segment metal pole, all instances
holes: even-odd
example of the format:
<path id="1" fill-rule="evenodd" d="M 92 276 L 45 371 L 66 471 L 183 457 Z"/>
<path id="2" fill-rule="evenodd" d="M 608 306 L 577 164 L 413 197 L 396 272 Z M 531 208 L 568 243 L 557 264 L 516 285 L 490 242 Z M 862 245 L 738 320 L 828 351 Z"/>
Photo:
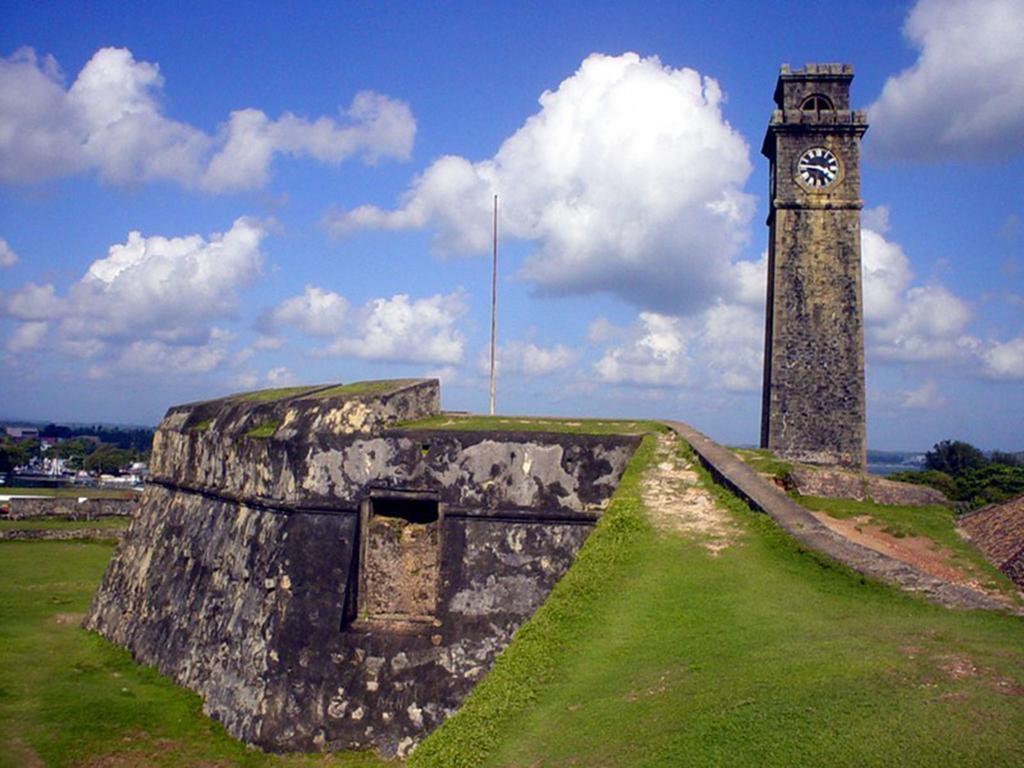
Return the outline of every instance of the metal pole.
<path id="1" fill-rule="evenodd" d="M 495 366 L 496 344 L 496 309 L 497 287 L 497 235 L 498 195 L 494 194 L 493 233 L 492 288 L 491 325 L 490 356 L 489 408 L 489 414 L 493 416 L 495 412 Z"/>

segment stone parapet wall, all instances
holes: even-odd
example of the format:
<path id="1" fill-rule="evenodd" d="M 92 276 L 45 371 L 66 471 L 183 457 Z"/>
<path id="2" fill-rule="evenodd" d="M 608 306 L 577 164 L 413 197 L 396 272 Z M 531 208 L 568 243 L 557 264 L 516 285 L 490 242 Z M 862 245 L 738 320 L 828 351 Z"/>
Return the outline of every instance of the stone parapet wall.
<path id="1" fill-rule="evenodd" d="M 369 382 L 359 389 L 357 385 L 309 388 L 273 399 L 256 393 L 174 407 L 169 410 L 154 434 L 151 469 L 157 475 L 173 475 L 185 452 L 194 448 L 201 453 L 203 448 L 215 451 L 235 441 L 273 438 L 280 442 L 287 442 L 313 435 L 369 435 L 400 422 L 433 416 L 440 412 L 439 385 L 437 380 L 401 380 L 387 383 Z M 391 384 L 390 390 L 378 385 L 384 384 Z"/>
<path id="2" fill-rule="evenodd" d="M 454 710 L 569 566 L 610 498 L 640 440 L 640 436 L 400 429 L 395 422 L 437 412 L 437 382 L 402 383 L 347 400 L 304 389 L 268 403 L 267 396 L 240 396 L 170 409 L 157 432 L 152 463 L 154 475 L 94 598 L 85 625 L 131 651 L 136 660 L 153 665 L 202 696 L 205 709 L 238 738 L 274 751 L 375 747 L 386 755 L 403 754 Z"/>
<path id="3" fill-rule="evenodd" d="M 923 505 L 948 505 L 949 501 L 941 491 L 927 486 L 898 482 L 867 474 L 822 467 L 809 467 L 796 465 L 787 473 L 786 482 L 787 488 L 794 490 L 801 495 L 829 498 L 851 499 L 859 501 L 870 500 L 878 504 L 918 506 Z"/>
<path id="4" fill-rule="evenodd" d="M 460 507 L 539 510 L 571 514 L 597 511 L 615 485 L 639 439 L 617 436 L 598 436 L 438 431 L 421 430 L 384 433 L 374 436 L 322 435 L 286 442 L 271 438 L 227 438 L 214 433 L 177 433 L 161 442 L 161 472 L 152 476 L 156 482 L 250 500 L 272 500 L 293 505 L 320 506 L 354 505 L 371 488 L 400 488 L 434 492 L 442 503 Z"/>
<path id="5" fill-rule="evenodd" d="M 0 530 L 0 541 L 59 541 L 82 540 L 112 540 L 121 538 L 122 531 L 110 528 L 78 528 L 74 529 L 38 529 Z"/>
<path id="6" fill-rule="evenodd" d="M 119 499 L 64 498 L 60 497 L 42 498 L 22 498 L 14 496 L 0 505 L 0 519 L 16 520 L 51 517 L 61 517 L 74 520 L 87 520 L 99 517 L 129 516 L 139 509 L 141 496 L 137 498 Z"/>

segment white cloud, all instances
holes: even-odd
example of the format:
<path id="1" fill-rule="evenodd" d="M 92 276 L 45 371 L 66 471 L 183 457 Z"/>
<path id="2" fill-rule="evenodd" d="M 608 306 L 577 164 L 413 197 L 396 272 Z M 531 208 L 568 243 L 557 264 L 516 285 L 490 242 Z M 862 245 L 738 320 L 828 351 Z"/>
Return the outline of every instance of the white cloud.
<path id="1" fill-rule="evenodd" d="M 601 380 L 613 384 L 629 384 L 643 386 L 680 386 L 688 380 L 690 360 L 687 355 L 688 335 L 684 329 L 682 321 L 677 318 L 650 312 L 640 312 L 636 322 L 629 330 L 626 340 L 617 346 L 606 349 L 594 368 Z"/>
<path id="2" fill-rule="evenodd" d="M 338 335 L 342 331 L 348 311 L 348 303 L 342 295 L 306 284 L 303 294 L 286 299 L 273 311 L 271 318 L 275 326 L 284 325 L 293 325 L 308 335 L 326 337 Z"/>
<path id="3" fill-rule="evenodd" d="M 887 205 L 880 205 L 871 208 L 867 208 L 862 211 L 861 218 L 861 225 L 863 229 L 872 231 L 879 234 L 884 235 L 890 230 L 890 207 Z"/>
<path id="4" fill-rule="evenodd" d="M 19 260 L 18 256 L 15 252 L 3 238 L 0 238 L 0 268 L 13 266 Z"/>
<path id="5" fill-rule="evenodd" d="M 539 347 L 531 342 L 513 341 L 498 347 L 496 351 L 496 369 L 498 373 L 509 376 L 535 377 L 548 375 L 567 368 L 574 363 L 577 357 L 576 352 L 559 343 L 551 347 Z M 482 351 L 478 361 L 478 371 L 488 375 L 490 366 L 489 348 Z"/>
<path id="6" fill-rule="evenodd" d="M 442 388 L 450 386 L 468 386 L 473 382 L 467 378 L 459 367 L 450 365 L 427 370 L 423 374 L 423 378 L 434 378 L 440 381 Z"/>
<path id="7" fill-rule="evenodd" d="M 906 293 L 905 302 L 898 315 L 890 322 L 867 328 L 871 351 L 880 359 L 904 362 L 923 362 L 954 359 L 976 353 L 978 340 L 964 332 L 973 315 L 967 303 L 940 285 L 913 287 Z"/>
<path id="8" fill-rule="evenodd" d="M 1019 336 L 1011 340 L 1003 343 L 996 342 L 992 344 L 982 354 L 985 372 L 989 377 L 999 379 L 1024 379 L 1024 336 Z"/>
<path id="9" fill-rule="evenodd" d="M 11 335 L 6 344 L 8 352 L 16 353 L 30 350 L 39 347 L 44 339 L 49 327 L 48 323 L 39 321 L 31 321 L 20 324 Z"/>
<path id="10" fill-rule="evenodd" d="M 297 380 L 295 374 L 286 367 L 281 366 L 272 368 L 266 373 L 266 380 L 269 385 L 273 387 L 278 387 L 294 385 Z"/>
<path id="11" fill-rule="evenodd" d="M 722 303 L 707 310 L 703 316 L 698 340 L 699 346 L 695 354 L 697 361 L 696 365 L 706 369 L 707 380 L 713 387 L 734 391 L 755 391 L 761 388 L 764 341 L 764 319 L 763 310 L 745 306 Z"/>
<path id="12" fill-rule="evenodd" d="M 273 154 L 281 153 L 310 157 L 320 162 L 337 164 L 360 152 L 368 163 L 374 163 L 382 157 L 408 158 L 411 152 L 415 131 L 415 123 L 407 104 L 373 92 L 365 91 L 357 94 L 345 115 L 345 125 L 331 118 L 322 117 L 312 122 L 287 113 L 274 122 L 257 109 L 246 109 L 233 112 L 227 125 L 221 132 L 222 147 L 211 160 L 202 181 L 203 187 L 214 192 L 265 186 Z"/>
<path id="13" fill-rule="evenodd" d="M 93 364 L 86 373 L 89 377 L 95 379 L 107 378 L 115 374 L 168 375 L 193 375 L 207 373 L 221 365 L 229 357 L 228 344 L 233 338 L 232 334 L 217 328 L 213 328 L 207 341 L 200 344 L 175 345 L 153 339 L 142 339 L 107 349 L 109 355 L 100 363 Z"/>
<path id="14" fill-rule="evenodd" d="M 866 323 L 880 323 L 895 319 L 903 309 L 904 293 L 912 279 L 910 264 L 900 245 L 887 240 L 878 232 L 862 227 L 861 234 L 864 314 Z"/>
<path id="15" fill-rule="evenodd" d="M 968 303 L 941 285 L 911 286 L 913 276 L 908 259 L 899 245 L 889 241 L 877 232 L 862 228 L 863 287 L 867 352 L 869 358 L 899 362 L 929 362 L 964 358 L 976 354 L 979 344 L 978 340 L 966 332 L 972 317 L 972 312 Z"/>
<path id="16" fill-rule="evenodd" d="M 598 317 L 588 325 L 587 338 L 592 344 L 601 344 L 607 342 L 616 338 L 622 334 L 622 330 L 609 321 L 606 317 Z"/>
<path id="17" fill-rule="evenodd" d="M 664 67 L 656 57 L 642 58 L 630 53 L 616 57 L 594 54 L 585 59 L 577 72 L 540 98 L 541 109 L 504 142 L 493 158 L 476 163 L 452 155 L 439 159 L 411 184 L 396 211 L 367 206 L 327 217 L 327 226 L 337 234 L 360 228 L 400 229 L 433 226 L 438 249 L 445 252 L 487 252 L 490 243 L 492 194 L 500 194 L 500 236 L 533 242 L 536 248 L 523 267 L 523 277 L 552 293 L 611 292 L 641 307 L 687 313 L 711 303 L 727 286 L 730 261 L 747 236 L 753 199 L 742 190 L 751 170 L 747 145 L 721 114 L 722 95 L 717 83 L 693 70 Z"/>
<path id="18" fill-rule="evenodd" d="M 915 389 L 902 392 L 900 398 L 900 403 L 903 408 L 923 410 L 934 410 L 942 407 L 947 403 L 947 399 L 939 392 L 938 385 L 934 379 L 928 379 Z"/>
<path id="19" fill-rule="evenodd" d="M 763 252 L 761 258 L 757 261 L 737 261 L 732 265 L 730 280 L 732 291 L 726 291 L 727 300 L 734 301 L 745 306 L 763 311 L 766 299 L 767 281 L 767 252 Z"/>
<path id="20" fill-rule="evenodd" d="M 6 297 L 0 306 L 4 313 L 22 320 L 45 320 L 53 318 L 61 312 L 61 302 L 57 297 L 54 287 L 50 284 L 39 285 L 29 282 L 19 291 Z"/>
<path id="21" fill-rule="evenodd" d="M 260 335 L 253 344 L 252 347 L 257 350 L 273 350 L 281 348 L 283 346 L 284 340 L 280 337 L 269 335 Z"/>
<path id="22" fill-rule="evenodd" d="M 442 366 L 461 362 L 464 348 L 464 337 L 457 324 L 467 310 L 461 290 L 447 295 L 438 294 L 427 298 L 411 299 L 407 293 L 371 300 L 355 311 L 344 296 L 307 284 L 303 293 L 284 300 L 275 308 L 265 314 L 258 324 L 263 333 L 254 344 L 255 349 L 278 349 L 283 341 L 275 332 L 285 326 L 293 326 L 308 336 L 331 340 L 328 344 L 316 350 L 314 354 L 344 356 L 387 361 L 425 363 Z"/>
<path id="23" fill-rule="evenodd" d="M 461 291 L 447 295 L 438 294 L 427 298 L 411 300 L 406 293 L 370 301 L 356 313 L 350 331 L 339 337 L 321 352 L 327 354 L 388 361 L 413 362 L 441 365 L 459 363 L 463 357 L 464 338 L 456 323 L 467 310 Z"/>
<path id="24" fill-rule="evenodd" d="M 888 79 L 878 100 L 869 107 L 871 148 L 886 158 L 921 160 L 967 159 L 994 162 L 1024 153 L 1024 27 L 1024 4 L 1017 0 L 920 0 L 908 16 L 903 33 L 921 53 L 913 66 Z"/>
<path id="25" fill-rule="evenodd" d="M 56 60 L 49 56 L 40 60 L 32 49 L 21 49 L 8 58 L 0 58 L 0 182 L 31 182 L 91 170 L 106 181 L 120 186 L 162 179 L 215 192 L 258 187 L 266 184 L 274 155 L 309 156 L 321 162 L 337 163 L 359 153 L 370 164 L 382 157 L 408 158 L 415 133 L 415 123 L 407 104 L 368 91 L 359 93 L 339 119 L 324 116 L 312 121 L 287 113 L 273 121 L 256 108 L 234 111 L 215 137 L 165 116 L 160 101 L 164 80 L 156 64 L 135 60 L 129 49 L 104 47 L 93 55 L 67 90 Z"/>
<path id="26" fill-rule="evenodd" d="M 225 358 L 226 336 L 210 326 L 212 320 L 231 316 L 235 310 L 239 290 L 257 278 L 263 258 L 259 245 L 266 233 L 260 222 L 245 217 L 236 220 L 228 232 L 212 234 L 207 240 L 198 235 L 169 238 L 130 232 L 125 243 L 111 246 L 106 257 L 93 262 L 81 279 L 74 283 L 62 297 L 52 285 L 29 284 L 5 298 L 0 308 L 4 314 L 25 322 L 52 322 L 62 350 L 79 357 L 104 359 L 124 371 L 205 372 Z"/>

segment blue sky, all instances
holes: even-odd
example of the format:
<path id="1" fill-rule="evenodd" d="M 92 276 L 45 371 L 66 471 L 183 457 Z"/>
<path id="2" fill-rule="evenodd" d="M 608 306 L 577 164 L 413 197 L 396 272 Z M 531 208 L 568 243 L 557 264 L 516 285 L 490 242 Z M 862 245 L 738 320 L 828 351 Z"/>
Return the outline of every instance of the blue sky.
<path id="1" fill-rule="evenodd" d="M 5 3 L 0 18 L 0 417 L 155 423 L 170 404 L 266 386 L 416 375 L 440 375 L 446 409 L 485 410 L 492 194 L 501 198 L 498 410 L 509 413 L 682 418 L 724 442 L 755 443 L 759 425 L 767 167 L 759 153 L 780 63 L 840 61 L 854 64 L 853 105 L 870 111 L 862 168 L 869 446 L 918 450 L 950 436 L 991 448 L 1020 450 L 1024 412 L 1024 2 L 1020 0 L 923 0 L 917 3 L 652 3 L 292 4 Z"/>

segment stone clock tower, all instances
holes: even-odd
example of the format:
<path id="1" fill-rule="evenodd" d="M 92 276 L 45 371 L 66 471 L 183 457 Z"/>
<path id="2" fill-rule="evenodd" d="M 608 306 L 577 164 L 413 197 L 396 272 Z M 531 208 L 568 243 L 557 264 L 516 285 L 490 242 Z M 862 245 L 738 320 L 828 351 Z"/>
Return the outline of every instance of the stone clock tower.
<path id="1" fill-rule="evenodd" d="M 784 458 L 863 469 L 866 463 L 862 288 L 861 277 L 859 143 L 867 128 L 865 113 L 850 109 L 849 91 L 853 67 L 843 64 L 811 64 L 798 71 L 782 66 L 774 95 L 776 104 L 761 151 L 770 163 L 768 275 L 761 444 Z"/>

